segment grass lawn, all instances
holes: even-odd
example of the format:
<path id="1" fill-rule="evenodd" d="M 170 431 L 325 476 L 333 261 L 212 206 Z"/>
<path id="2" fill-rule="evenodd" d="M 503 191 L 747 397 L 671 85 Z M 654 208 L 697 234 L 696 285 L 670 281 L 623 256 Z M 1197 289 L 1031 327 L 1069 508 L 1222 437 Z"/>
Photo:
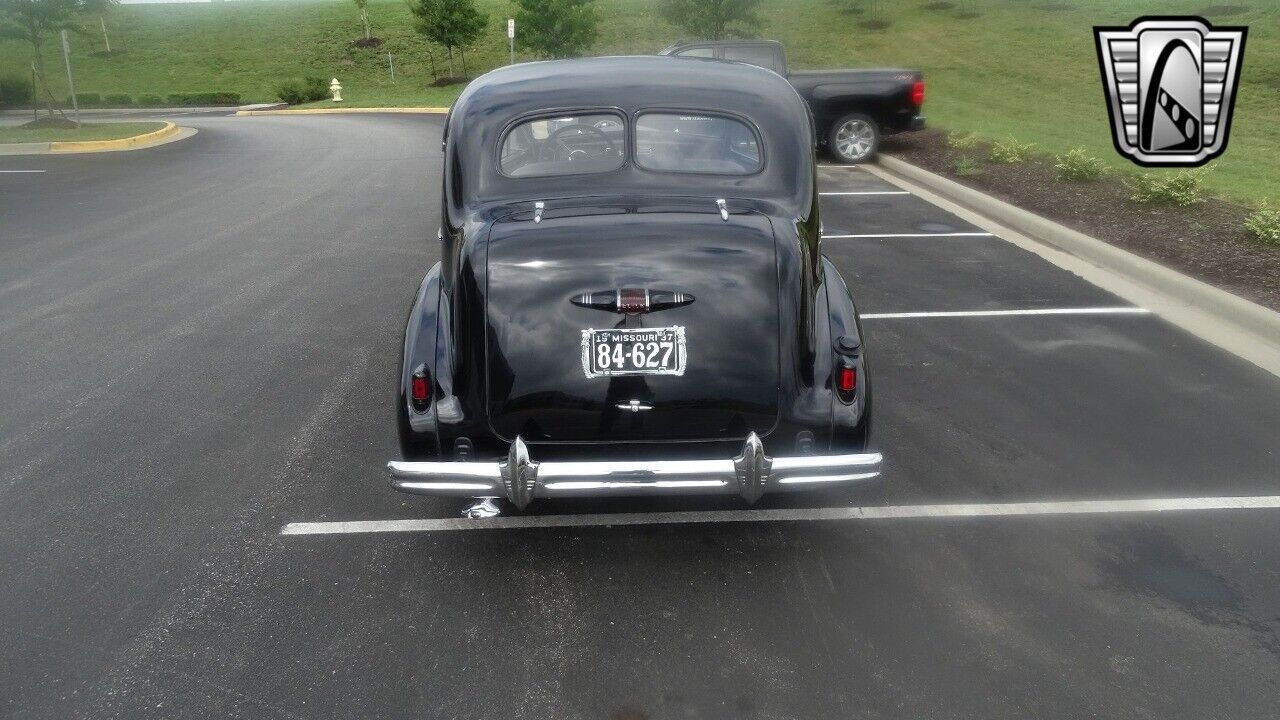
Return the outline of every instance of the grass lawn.
<path id="1" fill-rule="evenodd" d="M 165 124 L 161 122 L 123 122 L 119 123 L 84 123 L 80 129 L 47 128 L 29 129 L 18 127 L 0 127 L 0 143 L 18 143 L 68 141 L 88 141 L 120 139 L 160 130 Z"/>
<path id="2" fill-rule="evenodd" d="M 796 68 L 891 65 L 921 68 L 926 74 L 928 93 L 925 110 L 932 125 L 995 137 L 1012 135 L 1049 153 L 1082 145 L 1122 170 L 1134 168 L 1112 148 L 1092 35 L 1093 24 L 1124 25 L 1140 14 L 1195 14 L 1224 0 L 966 0 L 956 8 L 977 10 L 979 17 L 967 19 L 955 10 L 929 10 L 929 0 L 879 0 L 891 25 L 881 32 L 861 29 L 867 13 L 847 11 L 867 4 L 858 0 L 764 0 L 761 13 L 767 23 L 761 35 L 783 41 Z M 445 75 L 445 57 L 412 30 L 412 18 L 403 0 L 369 0 L 372 31 L 386 41 L 380 50 L 351 49 L 348 42 L 362 35 L 356 9 L 349 0 L 246 0 L 224 3 L 120 6 L 106 16 L 115 56 L 97 57 L 101 37 L 76 38 L 73 61 L 79 90 L 130 94 L 228 90 L 240 92 L 246 102 L 275 100 L 275 87 L 286 78 L 308 75 L 340 78 L 346 105 L 448 105 L 461 87 L 431 88 L 432 68 Z M 1213 191 L 1241 201 L 1280 200 L 1280 46 L 1280 4 L 1274 0 L 1238 0 L 1245 13 L 1209 17 L 1211 22 L 1251 27 L 1229 148 L 1206 182 Z M 602 22 L 595 54 L 650 53 L 682 37 L 657 17 L 655 0 L 598 0 Z M 513 11 L 508 0 L 476 0 L 491 19 L 487 34 L 466 57 L 471 74 L 506 62 L 505 18 Z M 27 47 L 4 40 L 0 44 L 0 75 L 23 75 L 30 61 Z M 47 44 L 46 59 L 57 95 L 66 95 L 56 43 Z M 394 55 L 397 80 L 391 83 L 386 52 Z"/>

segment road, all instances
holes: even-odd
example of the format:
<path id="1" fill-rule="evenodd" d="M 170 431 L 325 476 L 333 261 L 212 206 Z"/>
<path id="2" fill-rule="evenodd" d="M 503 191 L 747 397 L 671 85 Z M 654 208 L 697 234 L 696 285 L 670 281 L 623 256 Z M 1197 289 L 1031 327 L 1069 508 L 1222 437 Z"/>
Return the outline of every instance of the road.
<path id="1" fill-rule="evenodd" d="M 195 137 L 149 150 L 98 155 L 0 157 L 0 616 L 0 716 L 18 718 L 1082 718 L 1268 718 L 1280 702 L 1280 509 L 1187 512 L 818 520 L 822 508 L 1280 495 L 1280 380 L 1158 319 L 1130 312 L 945 316 L 898 313 L 1126 308 L 1128 303 L 859 169 L 823 168 L 821 185 L 823 196 L 827 251 L 853 287 L 865 320 L 876 384 L 877 441 L 888 462 L 883 496 L 825 494 L 768 500 L 765 507 L 797 511 L 790 522 L 708 522 L 629 526 L 555 527 L 555 518 L 577 513 L 741 510 L 735 501 L 581 502 L 532 509 L 548 526 L 478 531 L 281 535 L 286 523 L 456 517 L 459 503 L 390 493 L 380 467 L 396 454 L 392 400 L 402 324 L 414 289 L 437 255 L 440 117 L 399 115 L 183 118 Z"/>

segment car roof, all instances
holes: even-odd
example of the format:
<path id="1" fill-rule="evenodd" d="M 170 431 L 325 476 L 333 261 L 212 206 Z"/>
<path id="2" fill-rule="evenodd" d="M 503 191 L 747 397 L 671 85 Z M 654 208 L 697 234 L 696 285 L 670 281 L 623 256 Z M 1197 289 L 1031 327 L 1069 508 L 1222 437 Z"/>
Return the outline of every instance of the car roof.
<path id="1" fill-rule="evenodd" d="M 603 183 L 616 185 L 619 191 L 634 194 L 661 191 L 674 194 L 725 194 L 732 190 L 753 197 L 776 197 L 790 204 L 812 201 L 813 139 L 807 107 L 789 82 L 775 73 L 750 65 L 731 63 L 696 63 L 690 59 L 658 56 L 622 56 L 527 63 L 498 68 L 472 81 L 456 101 L 450 113 L 446 150 L 463 170 L 458 203 L 515 200 L 535 188 L 544 195 L 598 194 Z M 504 177 L 497 169 L 497 150 L 501 137 L 514 122 L 539 115 L 602 108 L 613 109 L 630 118 L 642 110 L 667 109 L 729 115 L 744 119 L 756 128 L 765 151 L 765 169 L 750 177 L 685 176 L 667 173 L 656 177 L 629 166 L 606 181 L 599 175 L 541 177 L 534 180 Z"/>

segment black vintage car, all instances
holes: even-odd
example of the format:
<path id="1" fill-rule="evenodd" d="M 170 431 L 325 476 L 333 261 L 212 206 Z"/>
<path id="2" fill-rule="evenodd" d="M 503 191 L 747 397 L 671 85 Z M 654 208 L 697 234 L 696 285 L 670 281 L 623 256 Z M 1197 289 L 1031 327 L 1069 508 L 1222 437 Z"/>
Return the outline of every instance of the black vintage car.
<path id="1" fill-rule="evenodd" d="M 618 57 L 522 64 L 496 70 L 473 81 L 451 108 L 444 139 L 442 258 L 422 281 L 407 321 L 398 404 L 402 460 L 387 464 L 393 488 L 412 493 L 507 500 L 521 510 L 533 499 L 632 494 L 723 493 L 755 501 L 764 493 L 862 483 L 877 476 L 882 456 L 868 450 L 871 398 L 866 351 L 855 307 L 840 273 L 822 256 L 812 131 L 804 102 L 782 76 L 742 64 L 708 63 L 691 73 L 685 60 L 663 57 Z M 472 516 L 495 513 L 488 500 L 468 507 Z"/>

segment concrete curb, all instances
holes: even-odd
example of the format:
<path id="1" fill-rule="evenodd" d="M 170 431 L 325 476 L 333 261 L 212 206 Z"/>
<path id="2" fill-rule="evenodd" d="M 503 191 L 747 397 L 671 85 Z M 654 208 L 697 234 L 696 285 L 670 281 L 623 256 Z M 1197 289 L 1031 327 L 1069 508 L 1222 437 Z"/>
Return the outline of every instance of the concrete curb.
<path id="1" fill-rule="evenodd" d="M 972 222 L 1025 247 L 1032 242 L 1059 252 L 1047 253 L 1027 248 L 1113 292 L 1150 309 L 1170 321 L 1280 377 L 1280 314 L 1257 304 L 1025 210 L 891 156 L 880 155 L 878 167 L 862 166 L 898 184 L 914 184 L 923 198 L 932 201 L 930 195 L 959 206 L 973 215 Z M 1103 277 L 1081 266 L 1080 262 L 1110 277 Z M 1061 262 L 1063 253 L 1078 262 Z M 1022 237 L 1010 238 L 1007 230 L 1015 231 Z"/>
<path id="2" fill-rule="evenodd" d="M 447 114 L 450 108 L 432 107 L 352 107 L 342 108 L 336 107 L 334 108 L 301 108 L 270 110 L 240 110 L 234 113 L 238 116 L 280 115 L 331 114 L 376 113 L 434 114 Z"/>
<path id="3" fill-rule="evenodd" d="M 49 151 L 53 153 L 67 153 L 90 152 L 127 149 L 158 142 L 178 133 L 179 129 L 174 123 L 166 122 L 161 129 L 151 132 L 120 139 L 91 141 L 58 141 L 49 143 Z"/>
<path id="4" fill-rule="evenodd" d="M 120 139 L 92 141 L 62 141 L 31 143 L 16 143 L 0 144 L 0 156 L 15 155 L 70 154 L 81 153 L 121 151 L 148 148 L 186 138 L 196 133 L 195 129 L 178 127 L 174 123 L 166 122 L 162 128 L 152 132 Z"/>
<path id="5" fill-rule="evenodd" d="M 236 112 L 248 112 L 286 109 L 288 107 L 287 103 L 280 102 L 274 103 L 260 103 L 244 105 L 238 107 Z"/>
<path id="6" fill-rule="evenodd" d="M 37 143 L 10 143 L 0 144 L 0 155 L 14 155 L 45 154 L 49 152 L 49 142 L 39 142 Z"/>

